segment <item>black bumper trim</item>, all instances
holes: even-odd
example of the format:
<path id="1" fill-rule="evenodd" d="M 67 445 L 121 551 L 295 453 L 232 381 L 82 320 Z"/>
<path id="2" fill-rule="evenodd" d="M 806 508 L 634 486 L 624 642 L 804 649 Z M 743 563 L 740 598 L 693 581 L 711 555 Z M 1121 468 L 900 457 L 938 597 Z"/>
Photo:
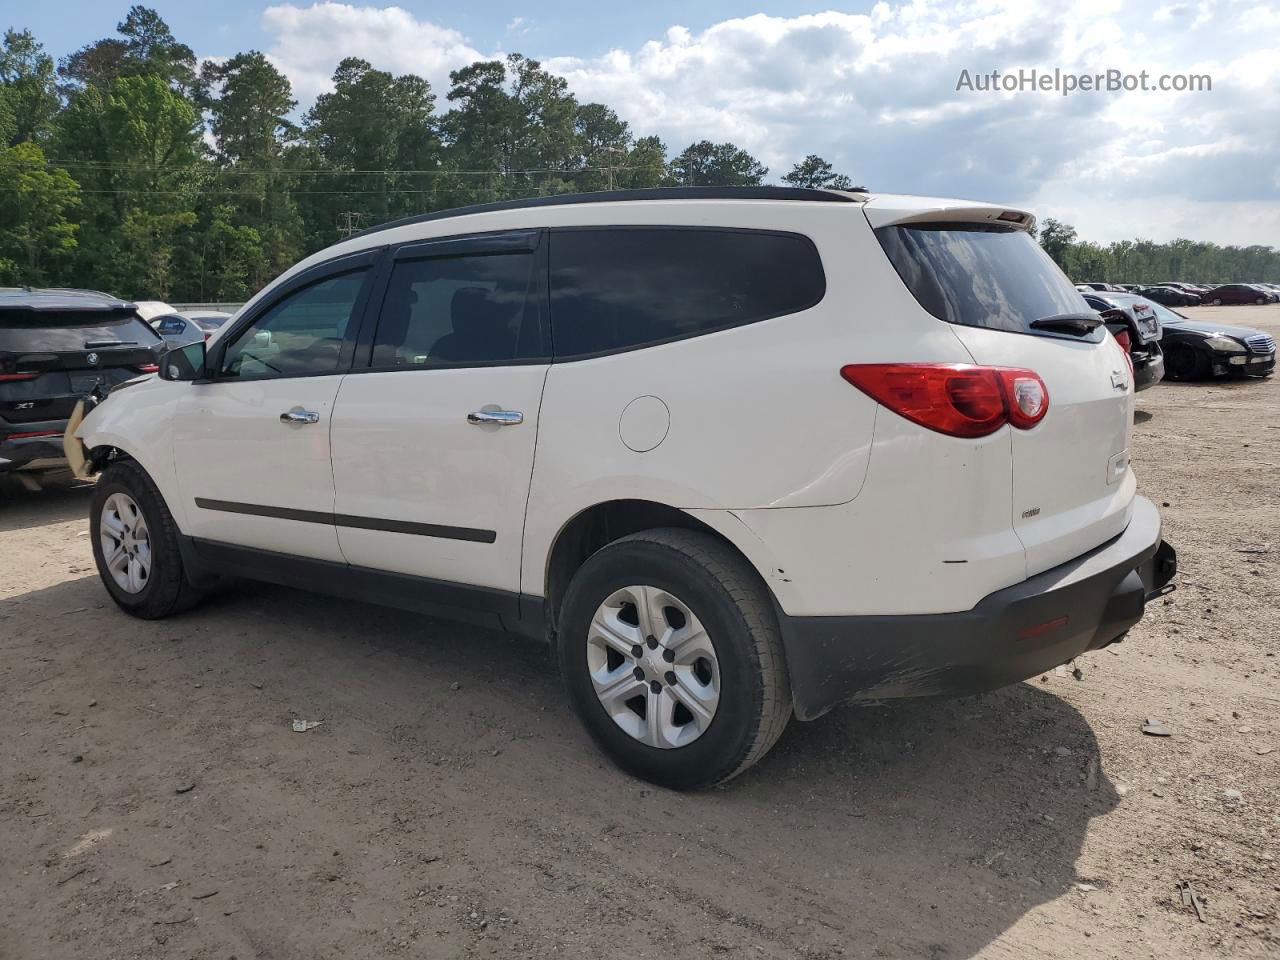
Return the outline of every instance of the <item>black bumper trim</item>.
<path id="1" fill-rule="evenodd" d="M 1148 500 L 1138 497 L 1128 529 L 1112 540 L 1069 562 L 985 597 L 970 611 L 943 614 L 795 617 L 779 614 L 798 718 L 814 719 L 844 701 L 969 695 L 1016 683 L 1122 638 L 1141 618 L 1147 597 L 1168 583 L 1176 571 L 1176 551 L 1162 539 L 1159 514 Z"/>

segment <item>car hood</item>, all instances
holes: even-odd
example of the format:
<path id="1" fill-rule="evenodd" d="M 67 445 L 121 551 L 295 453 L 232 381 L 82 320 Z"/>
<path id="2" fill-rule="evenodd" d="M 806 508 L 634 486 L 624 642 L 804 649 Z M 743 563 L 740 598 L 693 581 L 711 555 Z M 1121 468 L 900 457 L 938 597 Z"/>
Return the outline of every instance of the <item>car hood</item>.
<path id="1" fill-rule="evenodd" d="M 1172 332 L 1185 331 L 1210 336 L 1218 333 L 1241 339 L 1262 334 L 1260 329 L 1196 320 L 1180 320 L 1176 322 L 1170 321 L 1164 321 L 1163 325 L 1165 330 Z"/>

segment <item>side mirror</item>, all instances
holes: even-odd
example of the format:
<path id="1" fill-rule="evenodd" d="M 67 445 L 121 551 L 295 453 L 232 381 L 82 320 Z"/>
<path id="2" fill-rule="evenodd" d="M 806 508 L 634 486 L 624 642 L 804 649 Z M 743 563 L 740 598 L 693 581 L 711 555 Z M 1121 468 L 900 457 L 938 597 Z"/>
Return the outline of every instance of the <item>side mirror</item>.
<path id="1" fill-rule="evenodd" d="M 162 353 L 159 363 L 159 375 L 161 379 L 173 381 L 192 381 L 206 378 L 206 345 L 202 340 L 180 346 L 170 347 Z"/>

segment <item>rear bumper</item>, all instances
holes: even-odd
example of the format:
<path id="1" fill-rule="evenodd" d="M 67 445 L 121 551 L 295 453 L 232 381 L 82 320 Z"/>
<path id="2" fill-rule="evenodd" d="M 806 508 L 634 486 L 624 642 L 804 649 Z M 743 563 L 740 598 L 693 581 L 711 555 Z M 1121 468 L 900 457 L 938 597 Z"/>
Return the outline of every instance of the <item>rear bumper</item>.
<path id="1" fill-rule="evenodd" d="M 1152 502 L 1138 496 L 1129 526 L 1116 538 L 1074 560 L 983 598 L 972 610 L 958 613 L 897 616 L 780 617 L 797 715 L 801 720 L 816 718 L 843 701 L 969 695 L 1018 682 L 1118 640 L 1141 618 L 1147 599 L 1171 580 L 1177 568 L 1174 549 L 1162 540 L 1160 517 Z"/>
<path id="2" fill-rule="evenodd" d="M 16 470 L 29 466 L 33 467 L 66 465 L 62 433 L 55 435 L 36 437 L 0 440 L 0 473 Z M 45 461 L 57 461 L 56 465 Z"/>
<path id="3" fill-rule="evenodd" d="M 1134 369 L 1134 386 L 1135 392 L 1142 391 L 1158 383 L 1163 379 L 1165 371 L 1164 356 L 1158 342 L 1144 343 L 1140 349 L 1141 353 L 1137 352 L 1132 356 Z"/>

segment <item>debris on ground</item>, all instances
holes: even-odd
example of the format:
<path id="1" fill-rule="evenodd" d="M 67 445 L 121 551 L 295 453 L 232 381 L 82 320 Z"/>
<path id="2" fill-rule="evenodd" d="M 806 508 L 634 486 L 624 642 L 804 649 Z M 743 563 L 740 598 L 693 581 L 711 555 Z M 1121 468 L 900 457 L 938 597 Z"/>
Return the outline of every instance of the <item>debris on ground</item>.
<path id="1" fill-rule="evenodd" d="M 306 732 L 322 724 L 323 721 L 295 719 L 292 722 L 292 730 L 295 732 Z"/>
<path id="2" fill-rule="evenodd" d="M 1144 734 L 1155 737 L 1168 737 L 1172 736 L 1172 732 L 1161 721 L 1148 718 L 1146 722 L 1141 729 Z"/>
<path id="3" fill-rule="evenodd" d="M 1207 923 L 1207 918 L 1204 911 L 1203 904 L 1197 892 L 1192 887 L 1189 882 L 1184 882 L 1180 887 L 1181 897 L 1183 905 L 1193 908 L 1198 920 L 1203 923 Z"/>

